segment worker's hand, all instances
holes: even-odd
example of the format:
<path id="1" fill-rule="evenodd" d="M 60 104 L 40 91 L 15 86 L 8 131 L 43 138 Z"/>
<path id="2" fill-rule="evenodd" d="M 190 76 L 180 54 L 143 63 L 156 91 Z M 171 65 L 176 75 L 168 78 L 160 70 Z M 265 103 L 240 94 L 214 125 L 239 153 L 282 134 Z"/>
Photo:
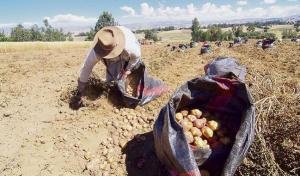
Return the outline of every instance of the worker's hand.
<path id="1" fill-rule="evenodd" d="M 129 70 L 125 72 L 125 76 L 126 74 L 127 76 L 131 74 L 131 70 L 130 72 Z"/>
<path id="2" fill-rule="evenodd" d="M 126 79 L 129 74 L 130 76 L 131 72 L 132 71 L 127 70 L 129 71 L 125 71 L 122 77 L 122 79 Z"/>
<path id="3" fill-rule="evenodd" d="M 78 78 L 78 88 L 79 96 L 80 96 L 84 95 L 87 85 L 87 83 L 83 82 L 81 82 Z"/>
<path id="4" fill-rule="evenodd" d="M 84 107 L 84 105 L 82 99 L 80 95 L 75 95 L 70 98 L 69 107 L 74 110 L 78 110 L 79 108 Z"/>

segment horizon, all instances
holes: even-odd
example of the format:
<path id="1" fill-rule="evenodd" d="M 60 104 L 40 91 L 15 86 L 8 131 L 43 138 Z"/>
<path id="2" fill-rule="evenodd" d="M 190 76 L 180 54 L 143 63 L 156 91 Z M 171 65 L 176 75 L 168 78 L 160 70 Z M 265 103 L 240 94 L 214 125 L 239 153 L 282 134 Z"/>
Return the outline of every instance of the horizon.
<path id="1" fill-rule="evenodd" d="M 53 0 L 50 2 L 45 2 L 41 3 L 36 0 L 29 0 L 25 2 L 18 0 L 12 0 L 8 2 L 4 2 L 0 9 L 0 30 L 6 31 L 19 24 L 29 27 L 35 24 L 41 26 L 44 19 L 48 20 L 50 25 L 57 28 L 61 28 L 65 31 L 75 33 L 87 31 L 95 25 L 98 16 L 104 11 L 110 12 L 119 24 L 130 26 L 130 28 L 142 28 L 147 25 L 154 24 L 158 27 L 160 23 L 170 22 L 171 23 L 192 21 L 193 18 L 197 17 L 201 23 L 205 24 L 214 23 L 220 23 L 234 20 L 255 19 L 261 19 L 280 18 L 299 15 L 300 4 L 299 0 L 257 0 L 253 1 L 245 0 L 235 0 L 215 1 L 201 0 L 200 2 L 195 0 L 181 1 L 177 0 L 173 1 L 153 1 L 141 1 L 137 0 L 129 1 L 115 1 L 108 3 L 101 3 L 101 0 L 91 0 L 87 2 L 82 0 L 78 0 L 74 3 L 69 0 Z M 140 27 L 133 27 L 135 25 Z M 34 11 L 30 9 L 35 9 Z"/>

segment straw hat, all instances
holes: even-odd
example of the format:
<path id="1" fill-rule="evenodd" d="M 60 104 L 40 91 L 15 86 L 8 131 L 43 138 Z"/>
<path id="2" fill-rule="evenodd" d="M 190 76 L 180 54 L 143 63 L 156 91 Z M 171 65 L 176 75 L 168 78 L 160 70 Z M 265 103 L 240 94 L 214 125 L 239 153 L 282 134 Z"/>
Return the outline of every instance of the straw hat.
<path id="1" fill-rule="evenodd" d="M 124 49 L 125 47 L 125 38 L 124 34 L 120 28 L 113 26 L 103 27 L 100 31 L 99 30 L 96 34 L 94 38 L 94 42 L 93 46 L 96 53 L 101 57 L 105 59 L 111 59 L 116 57 L 120 55 Z"/>

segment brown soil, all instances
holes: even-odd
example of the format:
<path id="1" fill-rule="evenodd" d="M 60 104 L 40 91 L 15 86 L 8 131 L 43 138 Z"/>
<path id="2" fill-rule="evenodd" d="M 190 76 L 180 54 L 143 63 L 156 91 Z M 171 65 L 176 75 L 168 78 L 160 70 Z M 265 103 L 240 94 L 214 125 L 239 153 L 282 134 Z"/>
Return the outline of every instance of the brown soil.
<path id="1" fill-rule="evenodd" d="M 62 50 L 48 48 L 40 50 L 30 50 L 22 52 L 16 52 L 0 53 L 0 130 L 0 175 L 115 175 L 146 176 L 166 175 L 166 171 L 159 162 L 155 156 L 153 145 L 152 127 L 161 107 L 166 104 L 171 95 L 167 94 L 144 106 L 133 109 L 123 108 L 114 92 L 96 76 L 91 79 L 88 93 L 83 102 L 84 107 L 74 111 L 69 107 L 69 103 L 76 93 L 76 86 L 79 69 L 88 48 L 78 48 Z M 226 44 L 220 48 L 213 48 L 213 52 L 205 55 L 199 55 L 201 46 L 181 52 L 172 52 L 162 44 L 144 45 L 142 49 L 144 60 L 150 75 L 163 80 L 173 91 L 187 80 L 204 75 L 204 65 L 218 56 L 230 56 L 234 57 L 247 66 L 246 82 L 255 99 L 257 110 L 256 135 L 255 140 L 246 158 L 238 169 L 236 175 L 299 175 L 300 141 L 299 133 L 300 115 L 300 48 L 297 44 L 288 42 L 281 44 L 270 50 L 264 50 L 254 47 L 256 41 L 251 41 L 247 44 L 228 49 Z M 96 75 L 104 77 L 104 67 L 99 63 L 94 70 Z"/>

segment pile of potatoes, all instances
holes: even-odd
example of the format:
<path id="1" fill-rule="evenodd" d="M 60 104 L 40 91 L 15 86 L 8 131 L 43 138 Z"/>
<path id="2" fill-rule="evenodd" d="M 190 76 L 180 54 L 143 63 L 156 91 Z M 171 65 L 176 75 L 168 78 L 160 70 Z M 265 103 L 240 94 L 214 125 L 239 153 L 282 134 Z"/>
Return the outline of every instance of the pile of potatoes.
<path id="1" fill-rule="evenodd" d="M 189 144 L 196 147 L 205 149 L 214 148 L 222 144 L 225 145 L 229 145 L 230 143 L 230 138 L 225 136 L 224 129 L 223 131 L 220 127 L 220 123 L 214 120 L 209 120 L 203 116 L 203 112 L 198 109 L 194 109 L 190 110 L 180 110 L 182 111 L 176 113 L 175 117 L 177 122 L 183 127 L 184 131 L 184 133 Z"/>
<path id="2" fill-rule="evenodd" d="M 131 96 L 136 97 L 138 96 L 138 91 L 139 77 L 137 74 L 138 73 L 133 73 L 129 75 L 128 75 L 126 79 L 126 85 L 125 89 L 127 90 L 125 90 L 127 94 Z"/>

